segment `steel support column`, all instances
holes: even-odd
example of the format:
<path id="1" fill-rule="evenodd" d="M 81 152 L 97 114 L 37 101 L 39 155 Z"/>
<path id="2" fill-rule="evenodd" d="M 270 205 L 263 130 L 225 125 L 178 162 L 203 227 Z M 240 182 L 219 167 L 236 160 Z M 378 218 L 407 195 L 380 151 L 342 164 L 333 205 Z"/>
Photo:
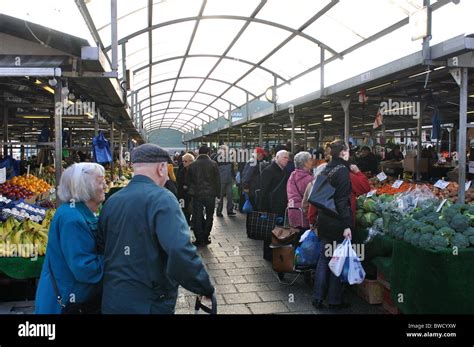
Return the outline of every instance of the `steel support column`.
<path id="1" fill-rule="evenodd" d="M 460 204 L 464 204 L 465 200 L 465 192 L 466 170 L 466 156 L 467 148 L 466 144 L 467 140 L 467 114 L 468 92 L 468 68 L 462 68 L 461 73 L 460 100 L 459 128 L 459 142 L 458 146 L 459 150 L 458 156 L 459 162 L 459 172 L 458 181 L 459 187 L 458 194 L 458 198 L 457 202 Z"/>

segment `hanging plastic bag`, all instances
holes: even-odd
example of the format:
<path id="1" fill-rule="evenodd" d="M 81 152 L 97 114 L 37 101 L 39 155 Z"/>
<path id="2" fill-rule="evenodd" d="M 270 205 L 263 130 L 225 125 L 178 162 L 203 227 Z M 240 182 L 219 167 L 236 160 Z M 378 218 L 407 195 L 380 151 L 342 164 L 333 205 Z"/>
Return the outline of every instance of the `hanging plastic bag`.
<path id="1" fill-rule="evenodd" d="M 359 284 L 363 282 L 365 278 L 365 272 L 362 266 L 359 258 L 354 250 L 350 246 L 350 251 L 349 256 L 347 259 L 349 264 L 348 267 L 348 283 L 351 285 L 355 284 Z"/>
<path id="2" fill-rule="evenodd" d="M 345 261 L 349 253 L 350 243 L 349 239 L 345 239 L 342 244 L 338 245 L 336 249 L 333 253 L 332 257 L 329 263 L 329 267 L 336 277 L 339 277 L 342 273 Z"/>
<path id="3" fill-rule="evenodd" d="M 301 266 L 315 268 L 317 265 L 320 255 L 320 241 L 315 232 L 311 230 L 300 246 L 296 248 L 295 255 L 295 266 Z"/>
<path id="4" fill-rule="evenodd" d="M 112 162 L 112 156 L 109 144 L 109 142 L 105 137 L 101 131 L 98 136 L 93 138 L 93 146 L 94 158 L 97 163 L 107 163 Z"/>
<path id="5" fill-rule="evenodd" d="M 238 171 L 235 178 L 236 184 L 239 185 L 241 184 L 241 176 L 240 171 Z"/>
<path id="6" fill-rule="evenodd" d="M 245 202 L 242 208 L 242 211 L 245 213 L 249 213 L 253 212 L 253 207 L 250 201 L 247 193 L 244 193 L 245 198 Z"/>

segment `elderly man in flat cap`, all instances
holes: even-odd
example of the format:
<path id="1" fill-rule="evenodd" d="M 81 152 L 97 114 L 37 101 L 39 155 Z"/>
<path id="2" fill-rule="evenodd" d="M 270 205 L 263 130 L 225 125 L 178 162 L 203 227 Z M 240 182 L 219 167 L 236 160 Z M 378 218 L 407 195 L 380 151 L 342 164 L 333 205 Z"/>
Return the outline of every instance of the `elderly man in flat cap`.
<path id="1" fill-rule="evenodd" d="M 136 148 L 131 155 L 134 172 L 134 177 L 127 186 L 109 198 L 103 207 L 99 222 L 98 249 L 104 253 L 104 274 L 102 312 L 108 314 L 174 314 L 179 285 L 190 291 L 206 297 L 212 296 L 214 288 L 195 248 L 191 243 L 188 224 L 175 197 L 168 190 L 163 188 L 168 178 L 168 153 L 157 145 L 145 144 Z"/>

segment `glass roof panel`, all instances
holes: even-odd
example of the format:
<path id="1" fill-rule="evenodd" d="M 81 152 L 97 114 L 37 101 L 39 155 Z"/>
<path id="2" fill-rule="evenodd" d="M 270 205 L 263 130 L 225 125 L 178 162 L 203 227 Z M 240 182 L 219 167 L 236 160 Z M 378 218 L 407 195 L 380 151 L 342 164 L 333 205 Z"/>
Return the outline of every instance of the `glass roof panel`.
<path id="1" fill-rule="evenodd" d="M 292 81 L 291 85 L 287 84 L 283 86 L 278 88 L 277 92 L 278 98 L 278 103 L 284 103 L 318 90 L 320 89 L 320 71 L 321 70 L 317 69 L 313 71 L 293 81 Z"/>
<path id="2" fill-rule="evenodd" d="M 234 82 L 236 80 L 251 68 L 251 66 L 247 64 L 242 63 L 235 60 L 223 59 L 219 64 L 213 72 L 210 77 L 222 80 Z"/>
<path id="3" fill-rule="evenodd" d="M 170 93 L 165 94 L 152 97 L 152 102 L 153 104 L 165 101 L 169 101 L 170 97 Z"/>
<path id="4" fill-rule="evenodd" d="M 230 51 L 228 55 L 238 58 L 257 63 L 266 55 L 290 35 L 290 32 L 271 26 L 258 23 L 251 23 Z"/>
<path id="5" fill-rule="evenodd" d="M 241 21 L 218 19 L 201 20 L 190 50 L 190 54 L 214 54 L 219 55 L 223 54 L 226 49 L 242 27 L 244 23 Z"/>
<path id="6" fill-rule="evenodd" d="M 312 42 L 300 37 L 295 37 L 265 62 L 262 65 L 267 68 L 278 73 L 287 79 L 297 75 L 302 72 L 320 63 L 320 48 Z"/>
<path id="7" fill-rule="evenodd" d="M 202 58 L 200 57 L 196 58 L 187 58 L 182 70 L 181 75 L 184 76 L 193 76 L 206 77 L 207 75 L 218 60 L 218 58 L 207 58 L 209 57 Z"/>
<path id="8" fill-rule="evenodd" d="M 195 101 L 201 102 L 202 103 L 209 104 L 215 100 L 217 98 L 215 97 L 204 94 L 198 94 L 192 99 Z"/>
<path id="9" fill-rule="evenodd" d="M 259 4 L 260 0 L 244 0 L 234 1 L 212 0 L 208 0 L 204 12 L 204 16 L 215 15 L 225 15 L 246 16 L 250 16 L 254 10 Z"/>
<path id="10" fill-rule="evenodd" d="M 188 78 L 182 79 L 183 78 L 179 79 L 176 88 L 178 90 L 197 90 L 201 83 L 202 83 L 203 79 Z"/>
<path id="11" fill-rule="evenodd" d="M 191 0 L 174 0 L 170 1 L 164 0 L 159 1 L 155 0 L 154 2 L 153 19 L 153 25 L 170 21 L 179 18 L 198 16 L 202 3 L 201 1 Z"/>
<path id="12" fill-rule="evenodd" d="M 226 113 L 229 109 L 229 106 L 232 110 L 234 107 L 228 105 L 230 104 L 222 99 L 218 99 L 211 105 L 214 107 L 221 110 L 222 111 L 226 111 Z"/>
<path id="13" fill-rule="evenodd" d="M 153 30 L 152 35 L 152 45 L 153 61 L 155 61 L 177 56 L 181 56 L 185 54 L 194 26 L 195 22 L 191 21 L 182 23 L 170 25 Z M 148 57 L 148 49 L 146 53 Z"/>
<path id="14" fill-rule="evenodd" d="M 331 0 L 321 0 L 317 1 L 311 0 L 298 0 L 297 2 L 287 1 L 268 1 L 262 9 L 257 15 L 257 18 L 259 18 L 274 22 L 279 23 L 292 28 L 297 29 L 303 24 L 327 5 Z"/>
<path id="15" fill-rule="evenodd" d="M 243 105 L 246 101 L 246 93 L 239 89 L 235 88 L 232 88 L 224 94 L 223 97 L 224 98 L 231 101 L 235 104 L 239 106 Z"/>
<path id="16" fill-rule="evenodd" d="M 171 80 L 169 81 L 168 81 L 156 84 L 151 86 L 151 91 L 152 95 L 158 94 L 161 93 L 166 92 L 172 89 L 174 85 L 175 81 L 176 80 Z"/>
<path id="17" fill-rule="evenodd" d="M 256 95 L 258 95 L 265 92 L 266 89 L 274 84 L 273 77 L 268 73 L 261 71 L 257 71 L 255 70 L 249 74 L 244 79 L 237 83 L 237 85 L 247 90 Z"/>
<path id="18" fill-rule="evenodd" d="M 173 99 L 178 99 L 185 100 L 191 99 L 194 94 L 194 92 L 187 92 L 179 91 L 175 91 L 173 95 Z"/>
<path id="19" fill-rule="evenodd" d="M 211 80 L 207 80 L 201 88 L 200 91 L 216 95 L 219 95 L 226 90 L 229 86 L 227 84 Z"/>
<path id="20" fill-rule="evenodd" d="M 183 108 L 187 106 L 188 102 L 178 101 L 172 101 L 170 102 L 168 107 L 170 108 L 175 107 L 179 108 Z"/>

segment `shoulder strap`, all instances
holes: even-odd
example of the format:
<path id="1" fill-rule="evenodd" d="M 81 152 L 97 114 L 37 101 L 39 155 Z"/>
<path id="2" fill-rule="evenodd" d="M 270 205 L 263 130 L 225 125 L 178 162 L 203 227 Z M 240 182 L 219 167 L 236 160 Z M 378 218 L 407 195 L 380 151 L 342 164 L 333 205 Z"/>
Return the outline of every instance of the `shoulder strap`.
<path id="1" fill-rule="evenodd" d="M 62 302 L 62 298 L 59 291 L 55 277 L 50 263 L 49 258 L 48 259 L 48 267 L 50 272 L 52 284 L 56 295 L 56 299 L 61 308 L 64 308 L 65 306 Z"/>
<path id="2" fill-rule="evenodd" d="M 330 171 L 329 172 L 327 175 L 328 178 L 330 178 L 340 169 L 346 166 L 343 166 L 345 165 L 339 164 Z"/>

